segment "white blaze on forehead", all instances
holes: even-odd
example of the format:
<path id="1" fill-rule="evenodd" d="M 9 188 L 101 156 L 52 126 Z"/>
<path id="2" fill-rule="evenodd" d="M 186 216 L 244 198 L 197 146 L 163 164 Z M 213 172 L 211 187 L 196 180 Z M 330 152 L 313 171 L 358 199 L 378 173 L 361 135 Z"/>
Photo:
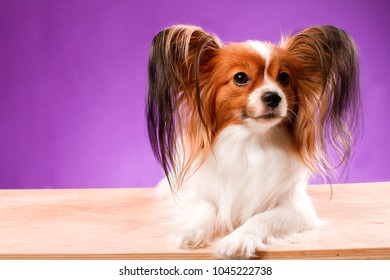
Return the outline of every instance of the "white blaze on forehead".
<path id="1" fill-rule="evenodd" d="M 272 44 L 264 42 L 256 41 L 247 41 L 246 43 L 258 53 L 265 60 L 264 79 L 261 85 L 257 88 L 250 94 L 248 98 L 247 105 L 254 117 L 258 117 L 264 114 L 267 114 L 269 108 L 261 101 L 261 97 L 267 92 L 275 92 L 281 97 L 281 101 L 278 107 L 274 109 L 281 117 L 285 117 L 287 114 L 287 100 L 284 92 L 282 88 L 274 81 L 267 75 L 267 68 L 269 65 L 271 60 L 273 48 Z"/>
<path id="2" fill-rule="evenodd" d="M 254 89 L 252 93 L 248 96 L 247 105 L 247 110 L 250 115 L 250 117 L 257 118 L 270 113 L 270 109 L 268 107 L 260 98 L 267 92 L 275 92 L 280 96 L 281 100 L 277 108 L 273 108 L 272 112 L 276 113 L 281 117 L 286 117 L 288 108 L 286 96 L 282 88 L 274 81 L 267 75 L 267 68 L 269 65 L 272 57 L 273 45 L 270 43 L 258 41 L 247 41 L 246 43 L 249 47 L 253 49 L 265 60 L 265 64 L 263 76 L 264 78 L 261 84 L 258 88 Z M 267 120 L 266 122 L 262 122 L 262 127 L 266 127 L 267 129 L 280 121 L 280 119 L 276 119 L 274 120 Z M 250 123 L 253 121 L 250 119 L 246 121 Z M 255 120 L 253 120 L 257 126 L 258 122 Z"/>
<path id="3" fill-rule="evenodd" d="M 271 58 L 272 48 L 270 44 L 258 41 L 247 41 L 247 44 L 252 48 L 256 50 L 265 60 L 265 66 L 266 68 L 269 64 Z"/>

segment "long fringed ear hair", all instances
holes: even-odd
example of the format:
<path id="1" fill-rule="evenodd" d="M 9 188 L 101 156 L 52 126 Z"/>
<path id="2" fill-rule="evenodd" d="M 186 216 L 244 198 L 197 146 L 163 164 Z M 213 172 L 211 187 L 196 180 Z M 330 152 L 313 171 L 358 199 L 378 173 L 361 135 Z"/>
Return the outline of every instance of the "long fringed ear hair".
<path id="1" fill-rule="evenodd" d="M 314 171 L 318 171 L 327 176 L 333 176 L 335 168 L 347 162 L 351 153 L 351 148 L 354 143 L 354 135 L 362 115 L 359 88 L 359 67 L 356 47 L 352 39 L 345 31 L 333 26 L 320 26 L 307 29 L 283 42 L 282 46 L 286 48 L 296 60 L 298 67 L 298 82 L 296 90 L 298 103 L 294 112 L 296 117 L 293 126 L 293 136 L 298 153 L 303 161 Z M 329 150 L 336 152 L 337 158 L 332 160 Z"/>
<path id="2" fill-rule="evenodd" d="M 202 98 L 201 86 L 207 78 L 209 63 L 222 46 L 218 38 L 205 32 L 200 28 L 192 26 L 174 26 L 158 33 L 153 40 L 150 52 L 148 69 L 149 75 L 149 83 L 146 112 L 149 137 L 155 157 L 162 166 L 172 188 L 180 187 L 193 162 L 200 157 L 200 162 L 205 156 L 207 151 L 211 149 L 211 143 L 213 135 L 211 113 L 206 110 L 212 106 L 204 103 L 210 99 Z"/>

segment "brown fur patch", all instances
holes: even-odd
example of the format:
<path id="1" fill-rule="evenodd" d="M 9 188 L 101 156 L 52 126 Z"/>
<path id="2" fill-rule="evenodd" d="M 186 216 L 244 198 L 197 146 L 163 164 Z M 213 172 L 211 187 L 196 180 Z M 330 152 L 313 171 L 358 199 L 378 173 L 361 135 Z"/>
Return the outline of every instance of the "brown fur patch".
<path id="1" fill-rule="evenodd" d="M 215 129 L 217 134 L 224 128 L 230 125 L 240 123 L 242 120 L 241 112 L 246 106 L 250 93 L 252 92 L 263 83 L 264 79 L 265 60 L 254 50 L 244 44 L 235 43 L 230 45 L 225 48 L 218 51 L 217 55 L 211 63 L 213 64 L 213 72 L 210 78 L 210 83 L 213 83 L 215 87 L 215 112 L 214 121 Z M 240 72 L 245 72 L 249 79 L 248 84 L 243 86 L 236 85 L 233 80 L 234 75 Z"/>

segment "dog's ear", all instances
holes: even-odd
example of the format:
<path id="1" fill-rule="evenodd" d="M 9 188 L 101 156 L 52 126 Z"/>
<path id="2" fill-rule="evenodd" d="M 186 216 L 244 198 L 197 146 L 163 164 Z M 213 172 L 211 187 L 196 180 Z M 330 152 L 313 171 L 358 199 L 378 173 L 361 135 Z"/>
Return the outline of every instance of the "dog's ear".
<path id="1" fill-rule="evenodd" d="M 207 66 L 216 54 L 217 50 L 223 46 L 217 37 L 208 33 L 197 27 L 179 25 L 161 31 L 154 37 L 150 51 L 148 71 L 149 71 L 149 84 L 147 106 L 148 131 L 150 140 L 155 157 L 163 167 L 168 179 L 174 178 L 178 179 L 190 160 L 194 157 L 197 150 L 205 148 L 210 140 L 210 120 L 202 105 L 201 92 L 202 79 L 207 79 L 207 75 L 200 74 L 207 72 Z M 188 152 L 191 155 L 186 155 L 184 160 L 178 158 L 179 141 L 184 139 L 186 139 Z"/>
<path id="2" fill-rule="evenodd" d="M 198 74 L 200 68 L 205 65 L 213 58 L 215 51 L 221 47 L 221 43 L 217 37 L 207 33 L 198 27 L 179 25 L 171 27 L 160 32 L 154 37 L 151 48 L 149 60 L 149 83 L 157 83 L 157 86 L 168 86 L 172 89 L 182 91 L 194 86 L 195 78 Z"/>
<path id="3" fill-rule="evenodd" d="M 294 36 L 287 39 L 283 44 L 295 60 L 298 69 L 297 98 L 298 103 L 293 133 L 295 141 L 301 156 L 308 165 L 314 169 L 313 162 L 317 162 L 322 172 L 326 174 L 337 164 L 331 164 L 326 142 L 330 143 L 339 158 L 340 164 L 348 160 L 353 142 L 353 135 L 360 117 L 359 70 L 357 51 L 353 40 L 345 31 L 333 26 L 320 26 L 309 28 Z"/>

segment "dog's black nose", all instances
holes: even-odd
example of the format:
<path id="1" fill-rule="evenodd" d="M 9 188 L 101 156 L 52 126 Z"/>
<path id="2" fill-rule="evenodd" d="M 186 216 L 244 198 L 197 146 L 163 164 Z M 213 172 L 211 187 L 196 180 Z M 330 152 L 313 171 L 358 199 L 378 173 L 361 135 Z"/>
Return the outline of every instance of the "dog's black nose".
<path id="1" fill-rule="evenodd" d="M 268 107 L 275 108 L 278 106 L 281 100 L 281 97 L 277 94 L 279 93 L 273 92 L 267 92 L 262 95 L 261 99 Z"/>

